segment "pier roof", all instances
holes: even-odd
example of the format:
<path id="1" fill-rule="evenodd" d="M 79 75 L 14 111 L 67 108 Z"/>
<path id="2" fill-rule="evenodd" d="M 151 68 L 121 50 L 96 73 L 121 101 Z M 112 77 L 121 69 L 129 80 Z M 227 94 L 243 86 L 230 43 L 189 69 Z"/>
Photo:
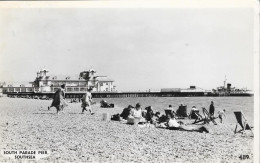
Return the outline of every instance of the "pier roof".
<path id="1" fill-rule="evenodd" d="M 108 81 L 109 82 L 113 82 L 115 81 L 107 77 L 97 77 L 96 80 L 104 82 Z"/>

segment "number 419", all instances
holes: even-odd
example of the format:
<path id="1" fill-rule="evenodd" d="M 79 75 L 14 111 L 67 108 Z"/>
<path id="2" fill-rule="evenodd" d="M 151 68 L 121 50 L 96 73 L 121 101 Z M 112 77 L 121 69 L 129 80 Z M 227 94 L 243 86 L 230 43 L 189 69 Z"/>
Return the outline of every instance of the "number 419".
<path id="1" fill-rule="evenodd" d="M 242 160 L 249 159 L 249 155 L 241 155 L 238 157 Z"/>

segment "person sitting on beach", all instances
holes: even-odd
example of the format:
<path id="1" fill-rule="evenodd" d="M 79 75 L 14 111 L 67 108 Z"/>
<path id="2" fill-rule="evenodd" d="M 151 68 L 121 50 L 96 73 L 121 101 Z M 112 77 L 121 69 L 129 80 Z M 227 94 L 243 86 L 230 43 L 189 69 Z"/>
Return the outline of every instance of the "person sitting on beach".
<path id="1" fill-rule="evenodd" d="M 147 110 L 145 109 L 143 110 L 142 111 L 142 116 L 145 120 L 147 115 Z"/>
<path id="2" fill-rule="evenodd" d="M 155 122 L 153 122 L 154 120 L 153 121 L 154 112 L 153 114 L 152 106 L 149 106 L 145 108 L 146 112 L 146 116 L 145 117 L 146 121 L 152 124 Z"/>
<path id="3" fill-rule="evenodd" d="M 135 108 L 131 110 L 130 114 L 127 119 L 127 123 L 130 124 L 136 124 L 140 123 L 141 121 L 141 123 L 145 122 L 145 120 L 142 116 L 142 111 L 140 103 L 137 103 Z M 137 121 L 138 123 L 136 123 Z"/>
<path id="4" fill-rule="evenodd" d="M 127 106 L 129 107 L 123 109 L 123 111 L 120 115 L 120 117 L 121 117 L 126 120 L 127 118 L 131 113 L 131 111 L 134 107 L 131 105 Z"/>
<path id="5" fill-rule="evenodd" d="M 158 111 L 154 114 L 154 117 L 157 117 L 159 119 L 161 113 Z"/>
<path id="6" fill-rule="evenodd" d="M 82 101 L 82 106 L 81 104 L 82 110 L 82 114 L 84 114 L 85 109 L 86 111 L 89 110 L 92 116 L 94 113 L 92 111 L 91 107 L 92 101 L 92 97 L 91 93 L 92 89 L 90 88 L 88 89 L 87 90 L 87 91 L 85 95 L 83 96 Z"/>
<path id="7" fill-rule="evenodd" d="M 168 115 L 168 119 L 166 123 L 168 127 L 173 127 L 177 128 L 181 126 L 180 125 L 177 121 L 174 116 Z"/>
<path id="8" fill-rule="evenodd" d="M 195 107 L 197 106 L 193 106 L 191 110 L 193 111 L 197 111 L 199 110 Z"/>
<path id="9" fill-rule="evenodd" d="M 222 123 L 223 117 L 224 115 L 226 117 L 225 113 L 225 109 L 222 110 L 218 112 L 220 120 L 220 123 Z"/>
<path id="10" fill-rule="evenodd" d="M 190 118 L 196 119 L 197 117 L 195 113 L 193 112 L 198 112 L 199 110 L 195 107 L 197 106 L 193 106 L 190 112 L 190 116 L 189 114 Z"/>
<path id="11" fill-rule="evenodd" d="M 161 112 L 156 112 L 152 117 L 151 121 L 149 122 L 155 125 L 159 123 L 160 113 Z"/>
<path id="12" fill-rule="evenodd" d="M 100 103 L 100 107 L 105 108 L 109 107 L 109 105 L 107 101 L 105 100 L 101 100 Z"/>
<path id="13" fill-rule="evenodd" d="M 172 110 L 170 111 L 174 114 L 176 114 L 176 113 L 173 108 L 172 105 L 168 105 L 170 106 L 166 109 L 168 110 Z"/>
<path id="14" fill-rule="evenodd" d="M 140 103 L 137 103 L 135 109 L 132 109 L 131 111 L 131 115 L 136 118 L 141 118 L 142 116 L 142 111 Z"/>
<path id="15" fill-rule="evenodd" d="M 167 116 L 163 115 L 159 118 L 163 118 L 162 117 L 164 118 L 163 122 L 162 120 L 159 120 L 159 124 L 158 122 L 157 127 L 162 128 L 177 127 L 181 126 L 179 125 L 174 117 L 174 115 L 172 115 L 168 114 Z"/>
<path id="16" fill-rule="evenodd" d="M 158 122 L 159 123 L 167 122 L 168 118 L 165 114 L 163 114 L 159 117 Z"/>

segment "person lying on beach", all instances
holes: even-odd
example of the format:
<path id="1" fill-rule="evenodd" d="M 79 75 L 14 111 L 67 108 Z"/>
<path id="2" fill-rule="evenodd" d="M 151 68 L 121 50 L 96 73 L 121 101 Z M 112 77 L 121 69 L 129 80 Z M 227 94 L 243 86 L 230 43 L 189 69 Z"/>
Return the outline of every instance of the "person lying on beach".
<path id="1" fill-rule="evenodd" d="M 61 87 L 62 88 L 60 88 L 55 92 L 51 106 L 48 107 L 48 109 L 49 111 L 51 107 L 55 107 L 57 111 L 57 115 L 59 111 L 63 110 L 63 108 L 67 106 L 65 99 L 65 84 L 62 84 Z"/>
<path id="2" fill-rule="evenodd" d="M 103 100 L 101 100 L 100 103 L 100 107 L 103 108 L 113 108 L 114 106 L 115 105 L 111 103 L 110 105 L 107 101 Z"/>
<path id="3" fill-rule="evenodd" d="M 91 107 L 92 101 L 92 97 L 91 93 L 92 89 L 90 88 L 88 89 L 87 90 L 87 91 L 85 95 L 83 96 L 82 101 L 82 106 L 81 104 L 82 110 L 82 114 L 84 114 L 84 110 L 85 111 L 89 110 L 92 116 L 94 113 L 92 111 Z"/>
<path id="4" fill-rule="evenodd" d="M 187 126 L 180 122 L 177 122 L 177 121 L 174 116 L 170 117 L 169 115 L 168 120 L 168 121 L 158 125 L 157 127 L 162 128 L 164 128 L 172 130 L 180 130 L 184 131 L 199 132 L 204 132 L 209 133 L 209 130 L 204 126 Z"/>
<path id="5" fill-rule="evenodd" d="M 115 114 L 111 116 L 111 120 L 114 121 L 122 121 L 122 118 L 121 120 L 120 114 Z"/>

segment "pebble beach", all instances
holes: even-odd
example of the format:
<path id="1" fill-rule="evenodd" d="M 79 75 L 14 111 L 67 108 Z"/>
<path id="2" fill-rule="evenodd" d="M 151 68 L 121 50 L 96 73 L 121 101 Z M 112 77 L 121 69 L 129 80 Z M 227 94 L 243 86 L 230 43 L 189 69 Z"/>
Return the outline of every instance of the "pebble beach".
<path id="1" fill-rule="evenodd" d="M 92 107 L 95 114 L 91 116 L 89 112 L 81 114 L 81 103 L 69 103 L 68 107 L 62 112 L 57 115 L 55 108 L 50 108 L 49 112 L 47 107 L 51 104 L 51 100 L 44 100 L 13 98 L 4 97 L 0 99 L 0 150 L 50 150 L 50 156 L 41 159 L 36 162 L 141 162 L 225 162 L 253 162 L 253 142 L 254 138 L 250 136 L 252 134 L 247 131 L 248 135 L 234 134 L 235 124 L 233 111 L 227 112 L 227 117 L 222 125 L 217 118 L 218 125 L 210 124 L 204 125 L 209 129 L 209 133 L 203 133 L 162 129 L 151 126 L 140 127 L 132 125 L 128 125 L 118 121 L 106 121 L 102 120 L 103 112 L 111 115 L 123 112 L 123 106 L 115 104 L 115 108 L 100 108 L 99 101 L 102 99 L 95 99 L 96 103 Z M 14 161 L 9 158 L 0 156 L 0 162 L 9 162 Z M 181 120 L 187 125 L 191 124 L 195 120 Z M 242 155 L 247 155 L 250 157 L 243 161 L 238 157 Z M 250 122 L 253 122 L 253 116 L 248 118 Z M 124 104 L 125 108 L 129 103 Z"/>

